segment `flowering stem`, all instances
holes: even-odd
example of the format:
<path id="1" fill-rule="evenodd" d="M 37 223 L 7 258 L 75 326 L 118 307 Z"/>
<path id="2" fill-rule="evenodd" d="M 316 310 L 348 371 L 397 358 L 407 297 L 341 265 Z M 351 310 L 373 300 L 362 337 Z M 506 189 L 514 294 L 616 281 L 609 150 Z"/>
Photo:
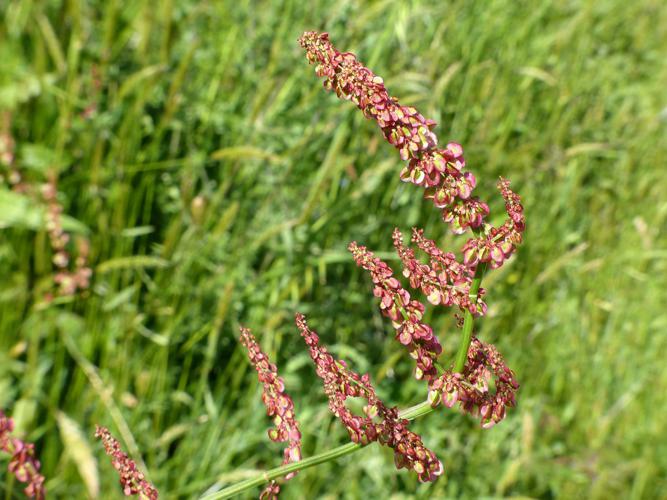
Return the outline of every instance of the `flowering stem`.
<path id="1" fill-rule="evenodd" d="M 467 358 L 468 351 L 471 341 L 473 328 L 474 318 L 470 311 L 466 310 L 464 314 L 464 321 L 461 339 L 456 357 L 454 368 L 454 373 L 460 373 L 464 369 Z M 478 294 L 482 279 L 487 267 L 487 263 L 479 263 L 477 267 L 470 287 L 469 296 L 472 304 L 477 304 Z"/>
<path id="2" fill-rule="evenodd" d="M 351 442 L 341 446 L 302 460 L 277 467 L 262 473 L 257 476 L 232 485 L 220 491 L 203 496 L 200 500 L 218 500 L 232 497 L 252 488 L 260 486 L 270 481 L 298 471 L 331 461 L 359 450 L 365 445 Z M 474 317 L 470 311 L 466 310 L 464 314 L 464 322 L 461 339 L 454 367 L 454 372 L 461 372 L 464 368 L 472 336 Z M 433 411 L 431 403 L 427 400 L 399 412 L 399 417 L 404 419 L 411 420 L 425 415 Z M 473 304 L 477 303 L 479 290 L 487 265 L 486 263 L 479 263 L 470 286 L 469 297 Z M 399 308 L 404 316 L 407 314 Z"/>
<path id="3" fill-rule="evenodd" d="M 264 484 L 270 481 L 284 476 L 289 473 L 299 471 L 308 468 L 330 461 L 357 451 L 364 446 L 360 444 L 352 442 L 302 460 L 277 467 L 262 473 L 256 477 L 245 480 L 230 486 L 220 491 L 204 496 L 199 500 L 214 500 L 230 498 L 247 490 Z M 428 400 L 418 404 L 399 412 L 399 417 L 410 420 L 427 414 L 434 410 Z"/>

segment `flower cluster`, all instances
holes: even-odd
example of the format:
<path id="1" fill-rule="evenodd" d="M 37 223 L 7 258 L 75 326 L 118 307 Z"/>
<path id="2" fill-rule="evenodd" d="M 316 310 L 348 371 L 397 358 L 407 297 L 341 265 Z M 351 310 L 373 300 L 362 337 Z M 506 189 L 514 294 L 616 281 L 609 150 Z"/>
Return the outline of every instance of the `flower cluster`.
<path id="1" fill-rule="evenodd" d="M 26 191 L 27 186 L 23 181 L 22 176 L 15 163 L 15 142 L 11 132 L 11 112 L 5 111 L 0 118 L 1 119 L 0 128 L 0 165 L 3 171 L 0 171 L 0 182 L 5 178 L 12 190 L 19 193 Z"/>
<path id="2" fill-rule="evenodd" d="M 421 289 L 431 304 L 448 307 L 456 305 L 463 311 L 468 310 L 475 316 L 485 314 L 487 306 L 482 299 L 485 293 L 485 289 L 480 289 L 476 301 L 472 301 L 469 294 L 473 274 L 470 268 L 458 262 L 454 254 L 442 251 L 433 240 L 425 238 L 422 229 L 412 228 L 412 241 L 430 258 L 430 264 L 424 264 L 416 258 L 413 249 L 404 246 L 401 232 L 397 227 L 393 234 L 394 245 L 403 265 L 403 275 L 408 278 L 411 288 Z"/>
<path id="3" fill-rule="evenodd" d="M 42 185 L 41 192 L 43 198 L 47 205 L 46 225 L 53 254 L 52 261 L 57 270 L 54 281 L 58 288 L 58 294 L 66 296 L 75 294 L 77 290 L 84 290 L 89 288 L 92 271 L 87 264 L 89 249 L 89 244 L 87 240 L 82 238 L 77 240 L 77 248 L 78 252 L 73 271 L 69 271 L 70 257 L 67 246 L 71 236 L 63 230 L 61 218 L 63 208 L 57 198 L 57 180 L 53 174 L 47 183 Z"/>
<path id="4" fill-rule="evenodd" d="M 411 182 L 425 188 L 424 198 L 431 200 L 437 208 L 442 209 L 442 219 L 450 225 L 453 232 L 460 235 L 468 228 L 479 228 L 489 212 L 488 205 L 477 198 L 472 196 L 472 192 L 476 185 L 476 179 L 471 172 L 463 171 L 465 164 L 462 147 L 456 143 L 448 143 L 444 149 L 427 151 L 418 159 L 412 159 L 401 172 L 401 179 L 405 182 Z"/>
<path id="5" fill-rule="evenodd" d="M 488 205 L 471 195 L 477 181 L 472 173 L 464 170 L 466 164 L 461 146 L 456 143 L 448 143 L 445 148 L 438 148 L 437 136 L 432 131 L 435 121 L 426 119 L 413 108 L 400 105 L 397 99 L 389 95 L 381 78 L 375 75 L 350 53 L 339 53 L 331 43 L 327 33 L 305 32 L 298 42 L 306 49 L 308 60 L 316 65 L 316 75 L 325 77 L 324 88 L 335 91 L 338 96 L 352 101 L 363 111 L 365 116 L 375 120 L 381 128 L 387 141 L 399 150 L 402 159 L 409 162 L 401 172 L 401 179 L 425 188 L 424 198 L 431 199 L 436 207 L 442 210 L 443 220 L 449 224 L 454 233 L 461 234 L 468 228 L 481 229 L 489 212 Z M 492 267 L 498 267 L 511 253 L 514 246 L 520 242 L 525 225 L 518 196 L 509 190 L 509 182 L 501 180 L 500 187 L 511 222 L 499 228 L 484 227 L 485 237 L 467 245 L 468 263 L 472 266 L 477 262 L 491 262 Z M 500 248 L 485 260 L 493 248 Z"/>
<path id="6" fill-rule="evenodd" d="M 424 305 L 417 300 L 411 299 L 410 293 L 402 287 L 400 283 L 393 275 L 392 269 L 383 261 L 375 256 L 363 246 L 359 246 L 356 242 L 352 242 L 348 247 L 358 265 L 370 272 L 374 287 L 373 294 L 380 299 L 380 307 L 383 314 L 391 319 L 392 324 L 396 331 L 396 339 L 407 348 L 416 362 L 415 378 L 429 380 L 437 374 L 435 361 L 443 350 L 431 327 L 421 320 L 424 313 Z"/>
<path id="7" fill-rule="evenodd" d="M 498 268 L 511 256 L 522 241 L 522 234 L 525 229 L 525 218 L 520 197 L 510 189 L 509 181 L 501 178 L 497 185 L 505 201 L 505 207 L 509 217 L 502 226 L 498 228 L 490 226 L 484 227 L 484 234 L 479 238 L 472 238 L 467 241 L 462 250 L 465 265 L 472 267 L 481 262 L 490 263 L 491 268 Z"/>
<path id="8" fill-rule="evenodd" d="M 307 51 L 307 56 L 310 62 L 316 64 L 316 75 L 325 77 L 324 87 L 335 92 L 339 97 L 351 100 L 362 110 L 367 118 L 374 119 L 381 128 L 387 141 L 399 150 L 401 157 L 405 160 L 419 157 L 420 152 L 429 150 L 436 146 L 437 139 L 430 129 L 436 125 L 434 121 L 425 119 L 414 107 L 402 106 L 388 94 L 381 78 L 362 65 L 352 53 L 339 53 L 329 41 L 327 33 L 306 32 L 300 39 L 300 43 Z"/>
<path id="9" fill-rule="evenodd" d="M 327 33 L 306 32 L 298 41 L 306 49 L 308 60 L 316 65 L 316 75 L 325 77 L 324 86 L 329 90 L 334 90 L 339 97 L 351 100 L 361 109 L 366 117 L 375 120 L 382 130 L 386 140 L 398 150 L 402 159 L 410 161 L 401 173 L 401 179 L 425 188 L 425 197 L 432 200 L 435 205 L 442 210 L 443 220 L 449 224 L 455 233 L 463 233 L 468 227 L 478 228 L 489 211 L 488 206 L 471 195 L 477 181 L 472 173 L 464 172 L 465 162 L 462 147 L 455 143 L 450 143 L 444 148 L 438 148 L 437 136 L 431 130 L 437 124 L 432 120 L 426 119 L 412 107 L 400 105 L 398 100 L 390 95 L 384 85 L 383 80 L 358 61 L 354 54 L 338 52 L 331 43 Z"/>
<path id="10" fill-rule="evenodd" d="M 425 118 L 414 108 L 402 105 L 387 92 L 382 79 L 361 64 L 353 54 L 339 52 L 333 47 L 326 33 L 306 32 L 299 40 L 310 62 L 316 64 L 316 74 L 324 78 L 324 87 L 352 102 L 379 125 L 387 141 L 398 150 L 402 159 L 408 162 L 401 174 L 402 179 L 425 188 L 425 197 L 432 200 L 454 232 L 460 234 L 471 228 L 475 234 L 463 248 L 463 262 L 458 261 L 455 255 L 442 250 L 419 229 L 413 229 L 411 241 L 428 257 L 429 263 L 420 262 L 412 248 L 405 245 L 400 230 L 394 229 L 393 241 L 403 267 L 403 274 L 412 288 L 421 290 L 432 305 L 456 306 L 464 313 L 462 341 L 454 368 L 444 370 L 437 362 L 443 350 L 431 327 L 423 321 L 425 306 L 404 288 L 389 266 L 365 247 L 353 242 L 348 247 L 357 265 L 370 273 L 383 315 L 391 319 L 398 341 L 405 346 L 416 363 L 415 378 L 426 380 L 429 390 L 428 405 L 435 407 L 441 402 L 450 407 L 459 402 L 464 412 L 479 416 L 483 427 L 489 428 L 503 419 L 507 407 L 514 406 L 518 382 L 495 348 L 471 337 L 473 317 L 486 314 L 485 291 L 479 286 L 486 266 L 497 267 L 509 257 L 521 240 L 525 222 L 520 199 L 509 187 L 509 182 L 501 179 L 498 186 L 504 199 L 509 220 L 498 229 L 483 221 L 490 211 L 487 204 L 472 196 L 476 183 L 475 175 L 464 170 L 466 164 L 461 146 L 453 142 L 439 149 L 433 121 Z M 408 429 L 408 422 L 395 407 L 389 407 L 378 397 L 368 374 L 360 375 L 349 368 L 344 361 L 335 359 L 320 343 L 317 333 L 310 329 L 303 314 L 296 314 L 296 324 L 309 349 L 318 376 L 322 379 L 330 410 L 345 426 L 352 441 L 361 445 L 377 442 L 393 449 L 396 466 L 415 471 L 421 481 L 434 481 L 444 470 L 433 451 L 424 446 L 421 437 Z M 272 440 L 288 441 L 284 463 L 300 460 L 300 434 L 294 418 L 292 399 L 285 395 L 283 382 L 249 330 L 242 328 L 241 339 L 264 387 L 263 397 L 268 415 L 274 417 L 275 428 L 268 432 Z M 354 414 L 345 403 L 350 398 L 360 398 L 366 401 L 362 414 Z M 262 494 L 262 498 L 275 498 L 281 489 L 273 481 Z M 493 375 L 495 390 L 490 390 L 489 383 Z"/>
<path id="11" fill-rule="evenodd" d="M 118 441 L 113 437 L 108 429 L 100 426 L 96 426 L 95 437 L 101 439 L 107 455 L 111 458 L 112 464 L 119 474 L 121 487 L 126 496 L 134 495 L 138 495 L 141 500 L 158 500 L 158 491 L 151 483 L 146 480 L 144 474 L 138 470 L 136 463 L 123 452 Z"/>
<path id="12" fill-rule="evenodd" d="M 15 143 L 10 133 L 10 113 L 3 113 L 0 125 L 0 167 L 7 171 L 7 180 L 13 191 L 38 197 L 39 193 L 46 206 L 46 226 L 53 255 L 52 262 L 56 270 L 53 280 L 58 296 L 73 296 L 77 291 L 89 288 L 92 271 L 88 265 L 89 243 L 87 239 L 82 238 L 76 239 L 77 255 L 72 271 L 70 269 L 70 254 L 67 248 L 70 241 L 70 235 L 62 228 L 62 217 L 63 207 L 58 199 L 57 180 L 57 175 L 54 169 L 49 172 L 47 182 L 41 185 L 40 189 L 36 190 L 31 184 L 24 181 L 20 171 L 16 164 L 14 153 Z M 48 301 L 53 298 L 53 293 L 49 292 L 47 296 Z M 4 177 L 0 172 L 0 181 Z"/>
<path id="13" fill-rule="evenodd" d="M 408 429 L 408 421 L 400 418 L 396 407 L 387 407 L 377 395 L 368 374 L 361 376 L 347 367 L 344 361 L 334 359 L 325 347 L 320 346 L 318 334 L 308 327 L 305 317 L 301 314 L 296 314 L 296 325 L 309 348 L 310 355 L 316 366 L 316 373 L 323 380 L 324 390 L 329 400 L 329 407 L 334 415 L 343 422 L 352 440 L 356 443 L 367 444 L 371 442 L 377 442 L 394 450 L 394 457 L 397 468 L 405 468 L 415 471 L 422 482 L 435 480 L 443 471 L 443 466 L 432 451 L 423 445 L 421 437 Z M 352 397 L 364 398 L 368 404 L 364 407 L 364 415 L 355 415 L 345 406 L 345 401 Z"/>
<path id="14" fill-rule="evenodd" d="M 43 499 L 45 496 L 45 490 L 43 485 L 45 478 L 40 473 L 40 463 L 35 454 L 34 444 L 27 443 L 11 435 L 14 428 L 14 424 L 12 419 L 8 417 L 0 410 L 0 450 L 10 455 L 10 459 L 8 469 L 20 482 L 28 484 L 23 492 L 30 498 Z"/>
<path id="15" fill-rule="evenodd" d="M 504 419 L 507 407 L 514 407 L 516 403 L 515 395 L 519 385 L 512 370 L 507 366 L 497 349 L 492 345 L 481 342 L 477 338 L 473 338 L 468 352 L 466 365 L 462 373 L 455 373 L 449 370 L 429 383 L 431 394 L 432 405 L 437 405 L 440 401 L 446 406 L 452 408 L 457 401 L 464 412 L 479 417 L 483 428 L 490 428 Z M 495 392 L 489 392 L 489 381 L 494 375 Z"/>
<path id="16" fill-rule="evenodd" d="M 240 341 L 246 347 L 250 361 L 257 371 L 259 380 L 263 385 L 262 399 L 267 409 L 267 415 L 273 418 L 275 428 L 268 430 L 269 439 L 276 442 L 289 442 L 284 452 L 283 464 L 301 460 L 301 435 L 298 423 L 295 418 L 293 401 L 285 392 L 284 380 L 278 376 L 275 364 L 271 363 L 267 355 L 262 352 L 255 338 L 249 329 L 242 327 Z M 259 497 L 263 499 L 276 499 L 281 487 L 273 480 Z M 286 479 L 293 477 L 295 473 L 287 474 Z"/>
<path id="17" fill-rule="evenodd" d="M 509 218 L 502 226 L 496 228 L 483 221 L 489 213 L 488 205 L 471 195 L 477 183 L 474 175 L 465 170 L 466 163 L 461 145 L 452 142 L 441 148 L 433 131 L 434 122 L 426 119 L 413 108 L 400 105 L 397 99 L 389 95 L 381 79 L 360 63 L 353 54 L 336 51 L 326 33 L 307 32 L 299 40 L 310 62 L 316 64 L 316 74 L 324 78 L 324 87 L 355 103 L 367 117 L 376 121 L 390 144 L 399 149 L 401 158 L 408 162 L 401 172 L 401 179 L 425 188 L 424 196 L 441 210 L 443 220 L 449 224 L 454 233 L 460 234 L 470 228 L 474 234 L 462 248 L 462 263 L 453 254 L 442 251 L 433 241 L 424 237 L 422 230 L 413 229 L 412 242 L 429 257 L 428 265 L 417 259 L 413 250 L 405 246 L 399 229 L 394 230 L 393 239 L 403 267 L 403 274 L 409 281 L 411 287 L 422 291 L 431 304 L 458 307 L 467 317 L 472 330 L 472 317 L 486 314 L 485 290 L 479 287 L 479 281 L 487 265 L 492 268 L 500 267 L 515 251 L 525 229 L 525 218 L 519 196 L 510 189 L 508 181 L 501 178 L 498 184 Z M 483 426 L 488 427 L 500 421 L 505 415 L 505 408 L 513 405 L 518 384 L 494 347 L 474 339 L 468 351 L 467 363 L 463 366 L 464 357 L 460 358 L 458 370 L 447 370 L 439 375 L 435 366 L 441 351 L 439 341 L 430 328 L 421 321 L 425 307 L 404 290 L 387 264 L 375 257 L 365 247 L 352 243 L 350 248 L 357 264 L 370 272 L 374 285 L 374 294 L 380 298 L 382 312 L 391 319 L 397 331 L 397 339 L 407 346 L 417 361 L 417 373 L 427 380 L 434 405 L 443 400 L 449 407 L 459 400 L 464 411 L 481 415 Z M 496 377 L 496 390 L 491 394 L 487 382 L 492 372 Z"/>

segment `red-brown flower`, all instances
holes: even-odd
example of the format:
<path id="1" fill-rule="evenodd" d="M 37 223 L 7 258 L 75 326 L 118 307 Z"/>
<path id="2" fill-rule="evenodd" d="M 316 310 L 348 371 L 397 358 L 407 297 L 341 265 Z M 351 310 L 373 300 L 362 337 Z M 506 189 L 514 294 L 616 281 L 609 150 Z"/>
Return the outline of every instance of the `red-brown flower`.
<path id="1" fill-rule="evenodd" d="M 431 327 L 422 321 L 425 306 L 417 300 L 411 299 L 410 293 L 402 287 L 400 283 L 393 275 L 392 269 L 383 261 L 375 256 L 363 246 L 359 246 L 356 242 L 352 242 L 348 247 L 354 258 L 357 265 L 370 272 L 374 287 L 373 294 L 380 299 L 380 307 L 383 314 L 391 319 L 392 324 L 396 331 L 396 339 L 407 348 L 416 362 L 416 368 L 415 375 L 417 379 L 430 379 L 437 374 L 435 362 L 442 351 L 441 346 Z"/>
<path id="2" fill-rule="evenodd" d="M 466 365 L 462 373 L 454 373 L 448 370 L 436 379 L 432 380 L 429 386 L 434 406 L 442 401 L 444 405 L 451 408 L 458 402 L 464 412 L 480 418 L 482 427 L 489 428 L 503 420 L 506 414 L 506 407 L 515 407 L 516 401 L 515 396 L 519 386 L 513 371 L 508 367 L 500 354 L 493 345 L 481 342 L 477 338 L 473 338 L 468 352 Z M 489 392 L 489 380 L 494 377 L 495 392 Z"/>
<path id="3" fill-rule="evenodd" d="M 267 415 L 273 418 L 275 428 L 268 430 L 269 439 L 276 442 L 289 442 L 284 452 L 283 464 L 301 460 L 301 435 L 298 423 L 295 418 L 293 401 L 285 392 L 284 380 L 278 376 L 275 364 L 271 363 L 267 355 L 262 352 L 259 345 L 249 329 L 242 327 L 240 341 L 246 347 L 250 361 L 257 371 L 259 380 L 263 385 L 262 399 L 267 409 Z M 276 499 L 281 487 L 273 480 L 262 493 L 260 499 Z M 287 474 L 286 479 L 293 477 L 295 473 Z"/>
<path id="4" fill-rule="evenodd" d="M 400 418 L 396 407 L 389 408 L 377 396 L 368 374 L 361 376 L 349 368 L 343 361 L 334 359 L 324 346 L 320 346 L 318 335 L 307 326 L 305 315 L 296 314 L 296 324 L 309 349 L 310 354 L 316 366 L 316 373 L 323 381 L 325 393 L 329 400 L 329 408 L 344 424 L 352 440 L 356 443 L 366 444 L 376 441 L 393 449 L 396 468 L 405 468 L 415 471 L 422 482 L 435 480 L 443 471 L 443 466 L 432 451 L 423 445 L 421 437 L 408 429 L 408 421 Z M 364 415 L 354 415 L 345 404 L 346 399 L 351 397 L 366 399 L 367 404 L 364 408 Z"/>
<path id="5" fill-rule="evenodd" d="M 135 462 L 123 452 L 118 441 L 113 437 L 108 429 L 100 426 L 96 426 L 95 437 L 101 439 L 106 453 L 111 459 L 112 464 L 119 474 L 121 488 L 126 496 L 137 495 L 142 500 L 158 500 L 158 491 L 151 483 L 146 480 L 145 476 L 138 468 Z"/>
<path id="6" fill-rule="evenodd" d="M 438 140 L 432 130 L 436 124 L 433 120 L 426 119 L 413 107 L 400 105 L 398 99 L 389 95 L 382 79 L 358 61 L 354 54 L 338 52 L 330 41 L 327 33 L 305 32 L 298 42 L 305 48 L 309 62 L 316 64 L 316 75 L 325 77 L 324 84 L 326 89 L 335 91 L 338 96 L 352 101 L 361 109 L 366 117 L 375 120 L 380 127 L 386 140 L 398 150 L 402 159 L 410 161 L 401 173 L 401 179 L 426 188 L 425 197 L 432 200 L 435 205 L 442 210 L 443 220 L 450 224 L 454 233 L 463 233 L 468 227 L 477 228 L 482 224 L 483 219 L 488 213 L 488 205 L 471 196 L 476 183 L 474 174 L 463 171 L 465 164 L 462 147 L 455 143 L 450 143 L 444 148 L 438 148 Z"/>
<path id="7" fill-rule="evenodd" d="M 31 498 L 35 498 L 39 500 L 45 498 L 45 490 L 43 485 L 45 478 L 39 473 L 40 469 L 40 463 L 36 456 L 33 443 L 27 443 L 11 435 L 14 429 L 14 425 L 12 419 L 7 417 L 0 409 L 0 450 L 10 455 L 10 459 L 8 469 L 20 482 L 27 483 L 24 493 Z"/>

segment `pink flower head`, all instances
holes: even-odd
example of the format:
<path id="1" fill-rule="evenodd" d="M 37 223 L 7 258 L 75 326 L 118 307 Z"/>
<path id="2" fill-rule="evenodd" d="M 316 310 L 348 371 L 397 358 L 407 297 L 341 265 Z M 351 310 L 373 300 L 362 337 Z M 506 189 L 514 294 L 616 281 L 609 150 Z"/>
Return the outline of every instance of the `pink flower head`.
<path id="1" fill-rule="evenodd" d="M 267 415 L 273 418 L 275 428 L 268 430 L 269 439 L 276 442 L 289 442 L 284 452 L 283 464 L 301 460 L 301 435 L 298 423 L 295 418 L 293 401 L 285 392 L 284 380 L 278 376 L 275 364 L 271 363 L 267 355 L 262 352 L 257 341 L 249 329 L 242 327 L 240 341 L 246 347 L 250 361 L 257 371 L 259 380 L 263 385 L 262 399 L 267 409 Z M 262 494 L 261 499 L 272 499 L 277 498 L 281 487 L 273 480 Z M 286 479 L 293 477 L 296 473 L 287 474 Z"/>
<path id="2" fill-rule="evenodd" d="M 9 472 L 13 474 L 19 482 L 28 484 L 23 492 L 30 498 L 35 498 L 39 500 L 45 498 L 45 490 L 43 485 L 45 478 L 39 473 L 41 465 L 36 456 L 33 443 L 27 443 L 11 435 L 14 428 L 14 424 L 11 418 L 8 418 L 0 409 L 0 450 L 10 455 L 10 459 L 8 467 Z"/>
<path id="3" fill-rule="evenodd" d="M 383 314 L 392 320 L 392 324 L 396 331 L 396 339 L 407 348 L 416 362 L 416 379 L 429 379 L 438 374 L 434 363 L 443 350 L 431 327 L 422 321 L 425 307 L 420 301 L 411 299 L 410 293 L 402 287 L 400 283 L 393 275 L 392 269 L 384 262 L 363 246 L 359 246 L 356 242 L 352 242 L 348 248 L 352 254 L 357 265 L 370 272 L 374 287 L 374 295 L 380 299 L 380 307 Z"/>
<path id="4" fill-rule="evenodd" d="M 316 366 L 316 373 L 323 381 L 325 393 L 329 400 L 329 407 L 333 414 L 342 421 L 353 441 L 364 445 L 376 441 L 393 449 L 397 468 L 405 468 L 415 471 L 421 481 L 434 481 L 443 471 L 443 466 L 432 451 L 424 446 L 420 436 L 407 429 L 408 421 L 400 418 L 396 407 L 389 408 L 377 396 L 368 374 L 361 376 L 347 367 L 345 362 L 334 359 L 324 346 L 320 346 L 318 335 L 307 326 L 305 315 L 296 314 L 296 324 L 309 349 L 310 355 Z M 366 399 L 367 404 L 364 408 L 364 415 L 354 415 L 345 404 L 346 398 L 355 397 Z"/>
<path id="5" fill-rule="evenodd" d="M 113 437 L 108 429 L 100 426 L 96 426 L 95 437 L 101 439 L 107 455 L 111 458 L 112 464 L 119 474 L 121 487 L 125 496 L 138 495 L 141 500 L 158 500 L 158 491 L 151 483 L 146 480 L 145 476 L 138 468 L 135 462 L 126 455 L 122 450 L 118 441 Z"/>

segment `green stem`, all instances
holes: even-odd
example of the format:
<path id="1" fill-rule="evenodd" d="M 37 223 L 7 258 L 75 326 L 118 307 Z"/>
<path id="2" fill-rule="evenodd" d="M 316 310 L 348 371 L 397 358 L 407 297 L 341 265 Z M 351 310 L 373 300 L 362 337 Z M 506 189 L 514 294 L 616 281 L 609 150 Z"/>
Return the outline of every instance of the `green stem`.
<path id="1" fill-rule="evenodd" d="M 454 367 L 454 372 L 459 373 L 464 369 L 467 358 L 468 351 L 471 341 L 473 328 L 474 318 L 470 311 L 466 310 L 464 314 L 464 320 L 463 329 L 458 351 L 456 357 Z M 487 267 L 487 263 L 479 263 L 478 265 L 470 287 L 469 296 L 472 303 L 476 304 L 478 298 L 478 294 L 482 279 Z"/>
<path id="2" fill-rule="evenodd" d="M 434 410 L 434 408 L 428 400 L 427 400 L 399 412 L 399 418 L 410 420 L 426 415 Z"/>
<path id="3" fill-rule="evenodd" d="M 239 494 L 247 490 L 264 484 L 270 481 L 284 476 L 289 473 L 299 471 L 323 463 L 330 461 L 349 454 L 361 449 L 363 445 L 351 442 L 346 444 L 300 461 L 283 465 L 262 473 L 255 477 L 242 481 L 220 491 L 201 497 L 201 500 L 210 500 L 225 499 Z M 399 417 L 410 420 L 427 414 L 434 410 L 428 401 L 425 401 L 399 412 Z"/>

